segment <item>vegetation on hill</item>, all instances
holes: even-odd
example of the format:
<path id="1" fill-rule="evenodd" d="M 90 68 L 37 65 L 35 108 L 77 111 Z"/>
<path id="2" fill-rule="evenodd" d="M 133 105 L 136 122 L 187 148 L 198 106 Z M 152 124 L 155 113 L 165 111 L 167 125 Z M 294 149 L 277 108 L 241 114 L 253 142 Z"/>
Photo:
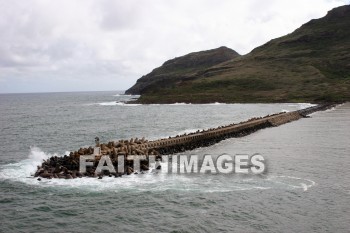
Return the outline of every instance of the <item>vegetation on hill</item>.
<path id="1" fill-rule="evenodd" d="M 154 70 L 149 74 L 139 79 L 135 85 L 125 93 L 132 94 L 142 94 L 138 102 L 145 103 L 163 103 L 186 102 L 198 103 L 219 102 L 233 103 L 238 102 L 312 102 L 350 101 L 350 6 L 346 5 L 329 11 L 325 17 L 318 19 L 313 19 L 288 35 L 275 39 L 255 49 L 247 55 L 240 56 L 235 52 L 224 47 L 215 50 L 193 53 L 166 62 L 160 67 Z M 211 58 L 211 53 L 215 53 L 215 58 Z"/>
<path id="2" fill-rule="evenodd" d="M 195 52 L 176 58 L 166 61 L 162 66 L 155 69 L 150 73 L 138 79 L 136 84 L 132 87 L 126 91 L 126 94 L 145 94 L 166 88 L 175 88 L 180 82 L 185 81 L 197 74 L 200 71 L 221 63 L 232 59 L 240 56 L 238 53 L 226 47 L 220 47 L 220 48 L 204 51 L 199 52 Z"/>

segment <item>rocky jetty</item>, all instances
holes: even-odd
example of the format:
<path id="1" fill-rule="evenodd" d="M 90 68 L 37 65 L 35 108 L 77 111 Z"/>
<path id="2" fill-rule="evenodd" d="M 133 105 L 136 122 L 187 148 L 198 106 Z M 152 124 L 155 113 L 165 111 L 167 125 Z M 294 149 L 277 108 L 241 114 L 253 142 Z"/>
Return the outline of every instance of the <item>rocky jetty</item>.
<path id="1" fill-rule="evenodd" d="M 95 147 L 82 148 L 62 157 L 54 156 L 46 160 L 37 168 L 34 177 L 38 177 L 51 179 L 53 178 L 72 179 L 80 177 L 97 177 L 101 180 L 103 176 L 112 176 L 119 177 L 125 174 L 128 175 L 149 170 L 149 164 L 150 156 L 157 161 L 161 161 L 161 155 L 172 154 L 192 150 L 196 148 L 209 146 L 231 137 L 241 137 L 252 133 L 260 129 L 277 126 L 306 117 L 314 112 L 328 109 L 333 107 L 337 104 L 323 104 L 296 111 L 284 113 L 284 112 L 270 115 L 263 117 L 256 117 L 240 123 L 217 127 L 188 134 L 178 135 L 174 137 L 165 138 L 153 141 L 149 141 L 144 138 L 140 139 L 137 138 L 128 140 L 111 141 L 107 143 L 100 144 L 98 138 L 95 139 L 96 145 Z M 123 163 L 124 168 L 122 173 L 115 172 L 111 172 L 104 170 L 98 173 L 97 169 L 100 159 L 104 156 L 108 156 L 114 167 L 118 167 L 118 158 L 124 158 Z M 88 167 L 85 172 L 79 172 L 80 156 L 93 155 L 94 157 L 92 166 Z M 140 171 L 133 171 L 135 155 L 140 162 Z M 160 165 L 156 165 L 156 169 L 161 169 Z M 98 152 L 96 153 L 96 147 Z"/>
<path id="2" fill-rule="evenodd" d="M 142 139 L 134 138 L 136 139 L 131 138 L 130 140 L 111 141 L 107 143 L 100 144 L 98 139 L 95 147 L 81 148 L 80 149 L 62 157 L 55 156 L 43 161 L 42 165 L 38 167 L 34 177 L 39 177 L 51 179 L 56 178 L 72 179 L 85 176 L 90 177 L 98 177 L 100 178 L 105 175 L 118 177 L 125 174 L 129 175 L 134 172 L 133 167 L 133 160 L 129 155 L 138 156 L 146 156 L 147 159 L 149 155 L 154 155 L 157 160 L 161 159 L 160 153 L 155 149 L 148 146 L 148 141 L 143 138 Z M 111 174 L 107 171 L 103 171 L 102 173 L 96 173 L 95 171 L 98 165 L 100 158 L 105 155 L 108 155 L 111 159 L 112 163 L 116 168 L 118 165 L 118 156 L 124 156 L 125 160 L 124 165 L 125 165 L 123 174 L 117 173 Z M 80 156 L 89 155 L 94 155 L 94 148 L 100 148 L 99 153 L 95 157 L 93 166 L 87 168 L 87 171 L 83 173 L 79 172 Z M 141 172 L 148 170 L 148 160 L 141 160 Z"/>

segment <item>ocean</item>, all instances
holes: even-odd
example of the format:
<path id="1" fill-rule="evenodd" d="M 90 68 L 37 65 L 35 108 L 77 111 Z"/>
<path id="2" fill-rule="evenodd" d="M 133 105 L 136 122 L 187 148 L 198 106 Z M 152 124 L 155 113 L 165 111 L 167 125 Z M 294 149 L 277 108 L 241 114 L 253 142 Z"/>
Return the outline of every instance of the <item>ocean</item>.
<path id="1" fill-rule="evenodd" d="M 243 121 L 251 118 L 284 111 L 298 110 L 312 105 L 303 103 L 257 104 L 185 104 L 151 105 L 125 104 L 125 101 L 138 97 L 123 95 L 119 92 L 76 92 L 72 93 L 9 94 L 0 94 L 0 232 L 190 232 L 350 232 L 350 104 L 346 103 L 329 110 L 312 114 L 310 118 L 306 118 L 277 127 L 264 129 L 245 137 L 228 139 L 209 147 L 201 148 L 181 153 L 187 155 L 221 155 L 260 154 L 265 158 L 267 170 L 264 174 L 170 174 L 163 171 L 126 176 L 119 178 L 106 177 L 102 179 L 90 178 L 79 178 L 72 180 L 56 179 L 39 181 L 31 176 L 43 160 L 53 155 L 61 156 L 82 147 L 94 145 L 94 138 L 98 136 L 101 142 L 139 137 L 152 140 Z"/>

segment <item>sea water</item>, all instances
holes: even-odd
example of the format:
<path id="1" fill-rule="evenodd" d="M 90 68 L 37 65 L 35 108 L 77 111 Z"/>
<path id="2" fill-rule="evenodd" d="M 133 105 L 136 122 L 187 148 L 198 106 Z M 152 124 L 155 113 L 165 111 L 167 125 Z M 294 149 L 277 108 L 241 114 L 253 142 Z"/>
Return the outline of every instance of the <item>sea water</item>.
<path id="1" fill-rule="evenodd" d="M 228 104 L 216 103 L 196 105 L 180 103 L 164 105 L 129 104 L 125 102 L 139 96 L 126 96 L 118 92 L 82 92 L 78 93 L 0 94 L 0 232 L 205 232 L 223 231 L 228 232 L 350 232 L 350 104 L 344 104 L 333 109 L 312 114 L 312 118 L 306 118 L 277 127 L 264 129 L 245 137 L 228 139 L 212 146 L 189 151 L 181 154 L 203 156 L 209 154 L 215 156 L 225 153 L 231 155 L 260 153 L 266 160 L 267 171 L 262 175 L 244 174 L 169 174 L 163 171 L 113 178 L 105 177 L 101 180 L 90 178 L 84 178 L 71 180 L 57 179 L 39 181 L 31 176 L 44 159 L 54 155 L 61 156 L 79 148 L 93 145 L 97 135 L 103 143 L 114 140 L 146 137 L 151 140 L 239 122 L 254 117 L 285 111 L 298 110 L 312 105 L 299 103 L 265 104 Z"/>

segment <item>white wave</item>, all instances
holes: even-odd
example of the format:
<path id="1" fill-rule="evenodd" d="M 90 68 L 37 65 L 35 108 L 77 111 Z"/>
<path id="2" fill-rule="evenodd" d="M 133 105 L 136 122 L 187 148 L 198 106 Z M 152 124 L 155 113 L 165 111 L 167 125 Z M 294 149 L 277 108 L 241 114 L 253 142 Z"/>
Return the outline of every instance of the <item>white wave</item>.
<path id="1" fill-rule="evenodd" d="M 139 106 L 143 104 L 131 104 L 123 102 L 116 102 L 116 105 L 121 106 Z"/>
<path id="2" fill-rule="evenodd" d="M 303 189 L 303 191 L 307 191 L 308 190 L 308 186 L 304 183 L 300 183 L 300 184 Z"/>
<path id="3" fill-rule="evenodd" d="M 112 101 L 110 102 L 106 102 L 98 103 L 98 105 L 105 106 L 113 106 L 117 105 L 117 102 L 116 101 Z"/>
<path id="4" fill-rule="evenodd" d="M 210 103 L 204 105 L 228 105 L 226 103 L 214 102 L 216 103 Z"/>
<path id="5" fill-rule="evenodd" d="M 201 129 L 186 129 L 181 131 L 180 131 L 175 134 L 174 136 L 178 135 L 182 135 L 186 133 L 187 134 L 194 133 L 198 131 L 199 130 L 203 130 Z"/>
<path id="6" fill-rule="evenodd" d="M 316 184 L 313 180 L 287 176 L 265 176 L 267 177 L 253 176 L 247 177 L 247 179 L 238 177 L 233 174 L 231 178 L 223 176 L 218 179 L 217 176 L 208 174 L 204 175 L 198 174 L 168 174 L 164 168 L 168 165 L 165 163 L 161 163 L 163 169 L 155 172 L 147 172 L 143 174 L 138 174 L 126 175 L 119 178 L 109 177 L 105 177 L 102 179 L 84 177 L 70 180 L 62 179 L 43 179 L 39 181 L 32 176 L 43 160 L 55 155 L 60 156 L 57 154 L 48 154 L 36 147 L 32 147 L 30 151 L 28 158 L 15 163 L 0 166 L 0 180 L 4 180 L 12 182 L 20 182 L 29 185 L 43 187 L 53 187 L 63 189 L 70 189 L 85 190 L 93 192 L 100 191 L 118 192 L 125 190 L 136 192 L 151 191 L 164 191 L 171 190 L 183 192 L 227 192 L 257 190 L 282 189 L 301 189 L 305 192 Z"/>
<path id="7" fill-rule="evenodd" d="M 282 109 L 281 113 L 282 112 L 286 113 L 291 111 L 288 110 Z"/>
<path id="8" fill-rule="evenodd" d="M 112 101 L 110 102 L 106 102 L 98 103 L 98 105 L 103 106 L 139 106 L 143 104 L 130 104 L 123 102 Z"/>
<path id="9" fill-rule="evenodd" d="M 87 188 L 91 190 L 98 190 L 113 189 L 117 190 L 121 188 L 125 188 L 147 184 L 156 183 L 158 179 L 150 178 L 154 174 L 132 175 L 128 176 L 124 176 L 121 178 L 116 178 L 104 177 L 103 180 L 100 180 L 92 178 L 80 178 L 72 180 L 58 179 L 43 179 L 40 181 L 33 177 L 38 165 L 41 165 L 44 159 L 47 159 L 52 156 L 62 156 L 57 154 L 52 154 L 46 153 L 36 147 L 32 147 L 29 154 L 27 159 L 22 160 L 18 162 L 0 166 L 0 180 L 7 180 L 24 183 L 30 185 L 46 187 L 54 187 L 77 188 Z M 143 176 L 142 178 L 138 176 Z"/>
<path id="10" fill-rule="evenodd" d="M 305 103 L 298 103 L 299 110 L 300 109 L 304 109 L 310 107 L 317 106 L 317 104 Z"/>
<path id="11" fill-rule="evenodd" d="M 17 163 L 13 163 L 1 166 L 0 177 L 0 179 L 13 179 L 19 181 L 23 181 L 35 173 L 37 166 L 42 164 L 43 160 L 47 159 L 52 156 L 60 156 L 57 154 L 48 154 L 44 153 L 41 149 L 36 147 L 32 147 L 28 156 L 28 159 L 23 160 Z"/>
<path id="12" fill-rule="evenodd" d="M 324 110 L 326 111 L 324 112 L 328 112 L 336 110 L 336 107 L 333 107 L 329 109 Z"/>
<path id="13" fill-rule="evenodd" d="M 167 105 L 178 106 L 187 105 L 191 105 L 191 103 L 187 103 L 181 102 L 180 103 L 176 102 L 177 103 L 169 104 Z"/>
<path id="14" fill-rule="evenodd" d="M 316 182 L 313 181 L 309 179 L 302 178 L 291 176 L 269 176 L 267 180 L 271 181 L 276 185 L 277 183 L 277 186 L 281 186 L 281 188 L 304 189 L 303 190 L 303 191 L 307 191 L 310 188 L 316 185 Z"/>

